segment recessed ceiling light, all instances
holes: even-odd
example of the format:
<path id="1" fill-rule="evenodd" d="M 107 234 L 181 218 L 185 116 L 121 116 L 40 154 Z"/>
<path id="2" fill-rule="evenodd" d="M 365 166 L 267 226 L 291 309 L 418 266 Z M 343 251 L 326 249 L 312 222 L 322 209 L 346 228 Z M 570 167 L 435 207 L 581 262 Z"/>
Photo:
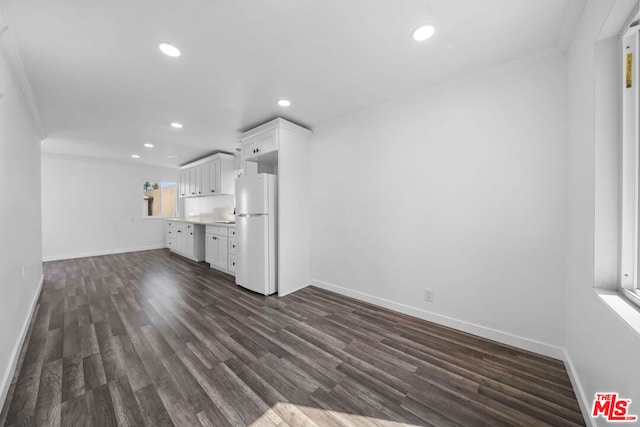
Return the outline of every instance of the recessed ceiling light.
<path id="1" fill-rule="evenodd" d="M 417 28 L 413 31 L 412 36 L 415 41 L 424 41 L 432 37 L 435 32 L 435 27 L 431 25 L 424 25 Z"/>
<path id="2" fill-rule="evenodd" d="M 163 42 L 159 44 L 159 49 L 166 55 L 172 57 L 178 57 L 182 54 L 178 48 L 167 42 Z"/>
<path id="3" fill-rule="evenodd" d="M 167 158 L 177 158 L 178 156 L 174 154 L 170 154 L 172 155 L 167 155 Z"/>
<path id="4" fill-rule="evenodd" d="M 291 102 L 288 100 L 284 99 L 280 99 L 278 102 L 278 105 L 282 107 L 287 107 L 291 105 Z"/>
<path id="5" fill-rule="evenodd" d="M 171 123 L 171 125 L 173 128 L 179 129 L 183 128 L 183 125 L 180 123 L 175 122 Z"/>
<path id="6" fill-rule="evenodd" d="M 141 158 L 140 157 L 140 156 L 136 154 L 132 154 L 131 157 L 137 159 Z"/>
<path id="7" fill-rule="evenodd" d="M 145 142 L 144 147 L 149 148 L 153 148 L 154 146 L 154 145 L 150 143 L 146 143 Z"/>

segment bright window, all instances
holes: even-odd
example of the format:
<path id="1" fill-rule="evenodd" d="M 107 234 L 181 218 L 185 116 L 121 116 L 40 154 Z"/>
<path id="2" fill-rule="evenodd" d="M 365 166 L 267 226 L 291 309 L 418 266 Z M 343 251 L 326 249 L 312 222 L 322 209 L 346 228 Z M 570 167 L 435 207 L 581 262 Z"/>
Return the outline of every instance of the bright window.
<path id="1" fill-rule="evenodd" d="M 640 45 L 639 34 L 636 27 L 631 28 L 622 38 L 622 144 L 621 167 L 621 254 L 620 273 L 621 291 L 630 300 L 640 305 L 640 291 L 638 278 L 640 229 L 639 223 L 640 181 L 640 134 L 639 130 L 640 120 L 640 95 L 639 61 Z"/>
<path id="2" fill-rule="evenodd" d="M 169 182 L 150 180 L 143 181 L 143 217 L 176 217 L 177 193 L 177 184 L 174 182 Z"/>

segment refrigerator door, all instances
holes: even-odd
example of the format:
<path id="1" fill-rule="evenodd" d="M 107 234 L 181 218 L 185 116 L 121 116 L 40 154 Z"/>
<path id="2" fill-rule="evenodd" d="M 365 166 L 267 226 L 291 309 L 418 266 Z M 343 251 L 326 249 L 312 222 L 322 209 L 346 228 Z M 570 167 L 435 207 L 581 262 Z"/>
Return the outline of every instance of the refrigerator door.
<path id="1" fill-rule="evenodd" d="M 275 275 L 273 270 L 275 263 L 270 259 L 272 255 L 270 250 L 269 215 L 256 215 L 244 216 L 240 213 L 236 217 L 236 239 L 238 239 L 236 279 L 237 284 L 255 292 L 265 295 L 269 295 L 275 292 Z"/>
<path id="2" fill-rule="evenodd" d="M 269 213 L 269 197 L 268 184 L 269 180 L 267 174 L 257 174 L 244 176 L 236 180 L 236 210 L 237 214 L 248 214 Z"/>

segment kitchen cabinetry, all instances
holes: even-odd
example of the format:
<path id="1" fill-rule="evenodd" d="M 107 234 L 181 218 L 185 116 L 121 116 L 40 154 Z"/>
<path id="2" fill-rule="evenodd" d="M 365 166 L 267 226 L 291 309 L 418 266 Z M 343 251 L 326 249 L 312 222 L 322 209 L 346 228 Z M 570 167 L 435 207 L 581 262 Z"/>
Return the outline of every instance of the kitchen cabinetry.
<path id="1" fill-rule="evenodd" d="M 310 241 L 309 237 L 310 221 L 310 178 L 309 174 L 310 164 L 310 147 L 311 131 L 281 118 L 277 118 L 244 133 L 240 138 L 242 159 L 245 163 L 245 169 L 249 170 L 248 164 L 259 173 L 263 172 L 277 175 L 278 183 L 277 220 L 277 287 L 279 296 L 283 296 L 307 286 L 310 281 Z M 240 264 L 244 261 L 241 256 L 238 260 Z"/>
<path id="2" fill-rule="evenodd" d="M 235 273 L 237 264 L 236 256 L 237 242 L 235 236 L 235 229 L 229 229 L 228 248 L 228 269 L 234 273 Z"/>
<path id="3" fill-rule="evenodd" d="M 166 234 L 166 247 L 170 249 L 174 249 L 176 245 L 176 241 L 177 223 L 173 222 L 169 222 L 167 223 Z"/>
<path id="4" fill-rule="evenodd" d="M 278 147 L 278 129 L 273 129 L 254 135 L 242 140 L 242 156 L 243 160 L 247 160 L 254 159 L 262 155 L 272 152 L 277 151 Z"/>
<path id="5" fill-rule="evenodd" d="M 222 171 L 222 159 L 213 159 L 213 160 L 205 164 L 204 167 L 205 174 L 203 176 L 203 180 L 204 190 L 207 194 L 211 195 L 220 194 L 224 194 L 222 187 L 222 183 L 223 179 L 221 171 Z M 231 180 L 227 179 L 228 182 L 233 182 L 233 176 Z"/>
<path id="6" fill-rule="evenodd" d="M 194 197 L 214 195 L 231 194 L 235 194 L 234 179 L 234 156 L 222 153 L 219 153 L 184 166 L 183 165 L 180 175 L 180 197 Z"/>
<path id="7" fill-rule="evenodd" d="M 195 224 L 191 224 L 173 221 L 167 221 L 166 244 L 171 251 L 197 262 L 203 261 L 205 256 L 204 226 Z"/>
<path id="8" fill-rule="evenodd" d="M 233 228 L 213 226 L 206 226 L 206 250 L 205 261 L 209 263 L 211 267 L 233 274 L 236 266 L 235 252 L 236 248 L 235 229 Z"/>
<path id="9" fill-rule="evenodd" d="M 191 169 L 191 184 L 192 182 L 191 189 L 192 189 L 191 196 L 200 196 L 202 193 L 202 185 L 201 181 L 202 175 L 202 166 L 197 166 Z"/>
<path id="10" fill-rule="evenodd" d="M 188 193 L 187 188 L 188 178 L 188 171 L 186 170 L 182 170 L 179 175 L 179 197 L 186 197 Z"/>

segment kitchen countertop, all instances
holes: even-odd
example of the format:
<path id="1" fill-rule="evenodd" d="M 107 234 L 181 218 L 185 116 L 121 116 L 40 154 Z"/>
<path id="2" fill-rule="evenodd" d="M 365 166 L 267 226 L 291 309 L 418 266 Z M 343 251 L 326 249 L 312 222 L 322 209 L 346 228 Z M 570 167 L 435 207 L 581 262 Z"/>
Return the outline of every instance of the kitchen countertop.
<path id="1" fill-rule="evenodd" d="M 193 216 L 195 217 L 181 218 L 167 218 L 168 221 L 188 223 L 201 225 L 220 226 L 227 227 L 232 228 L 230 227 L 235 227 L 235 222 L 231 223 L 221 220 L 216 220 L 212 218 L 208 217 L 199 217 Z"/>

